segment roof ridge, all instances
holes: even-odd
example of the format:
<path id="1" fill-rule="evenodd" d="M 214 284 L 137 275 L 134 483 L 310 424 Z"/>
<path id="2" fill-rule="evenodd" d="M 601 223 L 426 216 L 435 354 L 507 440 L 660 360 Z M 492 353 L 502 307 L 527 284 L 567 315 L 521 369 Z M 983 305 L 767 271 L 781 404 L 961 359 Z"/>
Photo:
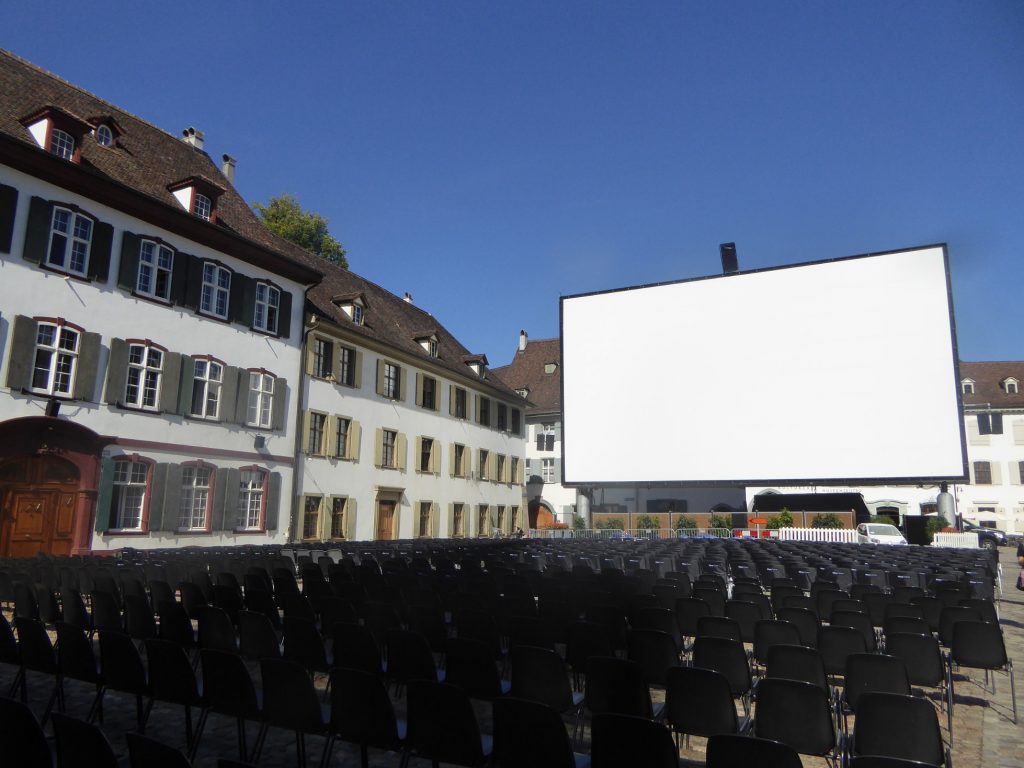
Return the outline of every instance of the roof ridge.
<path id="1" fill-rule="evenodd" d="M 99 102 L 114 111 L 137 121 L 154 130 L 158 131 L 172 139 L 178 141 L 179 137 L 154 123 L 122 108 L 86 89 L 36 64 L 5 48 L 0 48 L 0 53 L 37 72 L 58 82 L 63 85 Z M 195 152 L 204 154 L 212 160 L 207 152 L 193 147 Z"/>

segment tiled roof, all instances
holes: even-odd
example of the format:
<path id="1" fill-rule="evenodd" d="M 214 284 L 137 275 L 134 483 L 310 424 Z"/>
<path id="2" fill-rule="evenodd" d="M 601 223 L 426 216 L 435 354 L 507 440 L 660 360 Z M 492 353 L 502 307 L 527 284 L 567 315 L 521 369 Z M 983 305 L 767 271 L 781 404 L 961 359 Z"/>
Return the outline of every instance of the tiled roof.
<path id="1" fill-rule="evenodd" d="M 974 395 L 962 395 L 965 406 L 989 405 L 993 407 L 1016 408 L 1024 408 L 1024 361 L 1002 361 L 968 362 L 960 361 L 960 380 L 971 379 L 974 383 Z M 1007 394 L 1000 384 L 1008 378 L 1017 379 L 1017 394 Z"/>
<path id="2" fill-rule="evenodd" d="M 527 413 L 540 413 L 559 412 L 561 408 L 560 339 L 528 340 L 525 350 L 518 350 L 510 364 L 494 370 L 493 373 L 498 376 L 513 390 L 528 389 L 528 399 L 533 405 L 527 409 Z M 553 373 L 546 373 L 545 369 L 550 364 L 554 364 Z"/>
<path id="3" fill-rule="evenodd" d="M 82 143 L 80 168 L 85 173 L 123 185 L 135 192 L 162 203 L 175 212 L 186 213 L 168 188 L 189 177 L 205 179 L 224 191 L 217 204 L 217 223 L 208 226 L 227 229 L 284 259 L 293 260 L 303 249 L 271 233 L 228 181 L 208 155 L 182 140 L 5 50 L 0 49 L 0 138 L 10 139 L 43 152 L 21 121 L 49 106 L 74 116 L 86 115 L 113 122 L 121 132 L 113 147 L 104 147 L 87 137 Z"/>

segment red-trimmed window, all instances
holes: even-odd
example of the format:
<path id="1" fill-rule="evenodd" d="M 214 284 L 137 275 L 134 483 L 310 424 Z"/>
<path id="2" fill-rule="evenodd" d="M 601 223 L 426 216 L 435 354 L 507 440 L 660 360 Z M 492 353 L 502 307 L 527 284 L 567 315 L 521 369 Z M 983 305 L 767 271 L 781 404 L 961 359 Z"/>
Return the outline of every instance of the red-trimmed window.
<path id="1" fill-rule="evenodd" d="M 266 470 L 256 466 L 240 467 L 238 506 L 238 514 L 236 524 L 238 530 L 249 531 L 261 531 L 265 529 L 267 495 L 269 474 Z"/>
<path id="2" fill-rule="evenodd" d="M 273 427 L 273 405 L 276 375 L 261 369 L 248 371 L 249 375 L 249 398 L 247 412 L 247 425 L 260 428 L 269 429 Z"/>
<path id="3" fill-rule="evenodd" d="M 145 532 L 148 528 L 148 519 L 153 461 L 136 455 L 114 458 L 113 471 L 113 489 L 110 514 L 112 530 Z"/>
<path id="4" fill-rule="evenodd" d="M 183 463 L 182 468 L 182 481 L 179 514 L 179 529 L 187 531 L 210 531 L 212 522 L 211 509 L 217 467 L 200 461 Z"/>
<path id="5" fill-rule="evenodd" d="M 34 318 L 37 323 L 37 329 L 31 385 L 31 389 L 34 393 L 68 397 L 73 397 L 78 360 L 83 329 L 67 322 L 60 318 Z"/>

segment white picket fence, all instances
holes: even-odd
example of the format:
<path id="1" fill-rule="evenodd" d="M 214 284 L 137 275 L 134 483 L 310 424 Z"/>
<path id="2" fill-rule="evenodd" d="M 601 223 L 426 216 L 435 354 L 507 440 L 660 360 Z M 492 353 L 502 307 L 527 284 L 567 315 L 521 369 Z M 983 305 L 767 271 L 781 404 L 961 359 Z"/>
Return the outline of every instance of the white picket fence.
<path id="1" fill-rule="evenodd" d="M 556 528 L 554 529 L 532 529 L 527 532 L 527 537 L 535 539 L 587 539 L 606 540 L 641 539 L 716 538 L 750 537 L 758 535 L 756 530 L 742 529 L 723 529 L 719 528 L 705 529 L 582 529 Z M 792 541 L 835 542 L 858 542 L 856 530 L 850 529 L 801 528 L 783 528 L 777 530 L 760 532 L 762 536 Z"/>
<path id="2" fill-rule="evenodd" d="M 794 541 L 835 542 L 850 542 L 855 543 L 859 540 L 855 529 L 805 528 L 782 528 L 777 531 L 779 540 Z"/>
<path id="3" fill-rule="evenodd" d="M 932 546 L 976 549 L 980 548 L 978 534 L 974 532 L 936 532 L 933 537 Z"/>

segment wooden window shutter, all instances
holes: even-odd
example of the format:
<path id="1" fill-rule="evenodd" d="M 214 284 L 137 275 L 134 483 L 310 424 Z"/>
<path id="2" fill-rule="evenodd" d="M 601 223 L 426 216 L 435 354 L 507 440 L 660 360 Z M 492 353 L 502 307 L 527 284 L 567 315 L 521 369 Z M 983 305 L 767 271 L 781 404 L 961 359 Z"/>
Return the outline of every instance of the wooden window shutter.
<path id="1" fill-rule="evenodd" d="M 251 328 L 255 311 L 255 281 L 244 275 L 237 273 L 232 273 L 230 279 L 229 296 L 228 319 L 233 322 L 237 322 Z"/>
<path id="2" fill-rule="evenodd" d="M 991 481 L 993 485 L 998 485 L 1002 484 L 1001 469 L 1001 462 L 995 461 L 991 461 L 990 463 Z"/>
<path id="3" fill-rule="evenodd" d="M 1024 445 L 1024 419 L 1016 419 L 1013 423 L 1013 429 L 1014 445 Z"/>
<path id="4" fill-rule="evenodd" d="M 353 419 L 350 422 L 346 457 L 354 461 L 358 461 L 360 455 L 361 433 L 361 428 L 358 422 Z"/>
<path id="5" fill-rule="evenodd" d="M 418 435 L 415 439 L 414 448 L 414 462 L 413 460 L 414 469 L 418 474 L 420 471 L 420 457 L 422 453 L 422 449 L 423 437 Z"/>
<path id="6" fill-rule="evenodd" d="M 137 287 L 139 257 L 141 237 L 131 232 L 125 230 L 122 234 L 121 251 L 117 282 L 118 287 L 129 292 L 135 291 Z"/>
<path id="7" fill-rule="evenodd" d="M 154 519 L 154 508 L 151 504 L 149 526 L 150 530 L 174 531 L 179 527 L 182 483 L 183 479 L 183 468 L 181 464 L 167 464 L 165 490 L 162 498 L 154 498 L 154 503 L 159 503 L 162 509 L 162 519 Z"/>
<path id="8" fill-rule="evenodd" d="M 453 502 L 449 502 L 447 506 L 447 534 L 449 538 L 453 537 L 457 534 L 454 528 L 454 509 L 455 505 Z"/>
<path id="9" fill-rule="evenodd" d="M 458 467 L 456 466 L 455 459 L 455 444 L 450 442 L 449 447 L 449 477 L 456 477 Z"/>
<path id="10" fill-rule="evenodd" d="M 17 208 L 18 190 L 11 186 L 0 184 L 0 252 L 10 254 L 13 240 L 14 222 Z"/>
<path id="11" fill-rule="evenodd" d="M 378 359 L 376 369 L 376 394 L 383 396 L 385 391 L 384 368 L 385 363 L 384 363 L 383 359 Z"/>
<path id="12" fill-rule="evenodd" d="M 101 347 L 101 338 L 99 333 L 85 332 L 82 336 L 77 370 L 75 374 L 75 378 L 73 394 L 75 399 L 93 403 L 95 398 L 98 364 Z"/>
<path id="13" fill-rule="evenodd" d="M 182 300 L 183 305 L 194 310 L 198 310 L 201 301 L 204 265 L 206 261 L 194 256 L 188 256 L 187 261 L 186 278 Z M 180 257 L 184 260 L 184 254 L 179 254 Z"/>
<path id="14" fill-rule="evenodd" d="M 215 481 L 215 495 L 213 519 L 212 524 L 213 530 L 232 530 L 236 525 L 238 519 L 240 491 L 240 469 L 217 469 Z"/>
<path id="15" fill-rule="evenodd" d="M 1009 473 L 1010 483 L 1014 485 L 1020 485 L 1022 480 L 1021 475 L 1021 469 L 1024 462 L 1016 461 L 1011 461 L 1009 464 Z"/>
<path id="16" fill-rule="evenodd" d="M 189 255 L 185 253 L 177 252 L 174 255 L 172 265 L 172 280 L 170 297 L 173 303 L 180 305 L 184 305 L 186 301 L 190 264 L 196 261 L 195 257 Z"/>
<path id="17" fill-rule="evenodd" d="M 496 473 L 496 460 L 497 458 L 496 453 L 492 452 L 488 454 L 487 465 L 487 473 L 490 480 L 494 482 L 500 482 L 500 478 L 497 478 Z"/>
<path id="18" fill-rule="evenodd" d="M 374 464 L 377 468 L 382 466 L 383 438 L 383 429 L 379 427 L 375 429 L 374 452 Z"/>
<path id="19" fill-rule="evenodd" d="M 363 355 L 361 351 L 357 349 L 354 353 L 353 387 L 357 389 L 361 388 L 362 378 L 362 373 Z"/>
<path id="20" fill-rule="evenodd" d="M 91 241 L 87 275 L 91 278 L 104 283 L 108 280 L 113 238 L 113 225 L 95 219 Z"/>
<path id="21" fill-rule="evenodd" d="M 281 289 L 278 317 L 278 324 L 277 333 L 278 337 L 285 339 L 289 339 L 291 335 L 292 307 L 293 300 L 291 292 Z"/>
<path id="22" fill-rule="evenodd" d="M 127 376 L 128 346 L 124 339 L 115 338 L 111 340 L 106 383 L 106 395 L 105 399 L 107 403 L 118 403 L 124 399 Z"/>
<path id="23" fill-rule="evenodd" d="M 396 454 L 396 465 L 399 470 L 403 472 L 406 470 L 407 438 L 403 433 L 400 432 L 396 434 L 395 446 Z"/>
<path id="24" fill-rule="evenodd" d="M 455 385 L 449 385 L 449 415 L 454 416 L 456 411 L 456 395 L 455 391 L 456 389 Z"/>
<path id="25" fill-rule="evenodd" d="M 44 262 L 49 242 L 49 235 L 52 218 L 52 206 L 50 202 L 41 198 L 33 196 L 30 201 L 29 212 L 23 248 L 23 258 L 27 261 L 39 264 Z M 107 526 L 105 521 L 104 527 L 99 530 L 106 530 Z"/>
<path id="26" fill-rule="evenodd" d="M 326 415 L 324 422 L 324 426 L 321 443 L 321 451 L 322 455 L 330 457 L 335 457 L 339 456 L 337 442 L 337 417 L 333 415 Z"/>
<path id="27" fill-rule="evenodd" d="M 179 387 L 182 365 L 182 356 L 178 353 L 169 352 L 164 355 L 163 368 L 161 375 L 160 410 L 165 413 L 176 413 L 178 409 Z"/>
<path id="28" fill-rule="evenodd" d="M 305 410 L 302 415 L 302 431 L 300 437 L 300 452 L 307 455 L 310 453 L 309 448 L 309 430 L 311 418 L 311 413 L 309 410 Z"/>
<path id="29" fill-rule="evenodd" d="M 416 386 L 415 403 L 418 407 L 423 405 L 423 376 L 419 371 L 415 375 L 415 384 Z"/>
<path id="30" fill-rule="evenodd" d="M 474 408 L 476 415 L 476 422 L 481 424 L 481 395 L 475 393 L 473 397 L 474 404 Z"/>
<path id="31" fill-rule="evenodd" d="M 37 323 L 33 318 L 18 314 L 14 319 L 11 344 L 11 350 L 7 378 L 7 387 L 16 392 L 26 388 L 30 385 L 34 359 L 34 353 L 37 334 Z"/>
<path id="32" fill-rule="evenodd" d="M 436 538 L 439 536 L 439 527 L 440 523 L 439 518 L 439 505 L 435 502 L 431 502 L 430 511 L 429 532 L 431 537 Z"/>
<path id="33" fill-rule="evenodd" d="M 402 401 L 406 400 L 407 396 L 407 370 L 405 366 L 399 366 L 399 388 L 397 400 Z"/>
<path id="34" fill-rule="evenodd" d="M 344 523 L 345 537 L 349 540 L 353 540 L 356 538 L 357 524 L 356 505 L 356 498 L 348 497 L 345 503 L 344 512 Z"/>
<path id="35" fill-rule="evenodd" d="M 320 338 L 312 335 L 308 335 L 306 343 L 305 360 L 305 371 L 306 375 L 312 376 L 314 372 L 314 351 Z"/>
<path id="36" fill-rule="evenodd" d="M 436 476 L 440 476 L 441 463 L 439 446 L 440 448 L 440 440 L 434 439 L 431 446 L 430 467 L 432 473 Z"/>

